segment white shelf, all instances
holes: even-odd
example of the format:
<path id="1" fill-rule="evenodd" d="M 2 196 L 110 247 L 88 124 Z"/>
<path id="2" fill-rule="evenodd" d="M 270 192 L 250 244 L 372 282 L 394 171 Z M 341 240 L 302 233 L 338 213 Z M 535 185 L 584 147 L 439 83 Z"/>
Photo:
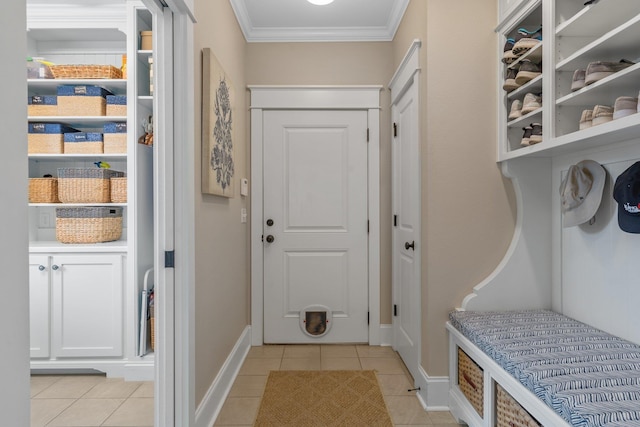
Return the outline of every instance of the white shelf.
<path id="1" fill-rule="evenodd" d="M 29 203 L 29 207 L 127 207 L 128 203 Z"/>
<path id="2" fill-rule="evenodd" d="M 507 98 L 510 100 L 518 98 L 523 98 L 526 93 L 531 93 L 538 94 L 542 92 L 543 78 L 542 74 L 541 75 L 531 80 L 524 85 L 507 94 Z"/>
<path id="3" fill-rule="evenodd" d="M 100 127 L 106 123 L 113 122 L 126 122 L 127 118 L 126 116 L 28 116 L 28 122 L 56 123 L 77 124 L 80 126 L 87 125 L 99 125 Z"/>
<path id="4" fill-rule="evenodd" d="M 508 66 L 508 68 L 515 68 L 519 66 L 523 60 L 529 60 L 534 63 L 539 63 L 542 59 L 542 49 L 543 45 L 541 40 L 538 44 L 530 49 L 524 54 L 519 57 Z"/>
<path id="5" fill-rule="evenodd" d="M 542 107 L 541 107 L 516 119 L 514 119 L 508 122 L 507 125 L 509 128 L 520 127 L 529 123 L 525 122 L 535 121 L 533 122 L 540 122 L 542 114 Z"/>
<path id="6" fill-rule="evenodd" d="M 599 2 L 587 6 L 582 9 L 574 16 L 557 26 L 556 31 L 556 37 L 587 37 L 608 32 L 613 26 L 627 21 L 629 17 L 640 12 L 640 2 L 637 0 L 600 0 Z M 606 19 L 602 18 L 606 15 Z"/>
<path id="7" fill-rule="evenodd" d="M 67 244 L 56 241 L 29 241 L 29 249 L 31 253 L 71 252 L 82 253 L 100 253 L 111 252 L 126 253 L 128 249 L 127 241 L 123 240 L 101 243 L 79 244 Z"/>
<path id="8" fill-rule="evenodd" d="M 40 159 L 63 160 L 67 159 L 74 160 L 94 159 L 97 157 L 103 158 L 118 159 L 123 159 L 123 160 L 127 158 L 127 154 L 123 153 L 113 154 L 98 153 L 94 154 L 30 154 L 27 156 L 31 159 Z"/>

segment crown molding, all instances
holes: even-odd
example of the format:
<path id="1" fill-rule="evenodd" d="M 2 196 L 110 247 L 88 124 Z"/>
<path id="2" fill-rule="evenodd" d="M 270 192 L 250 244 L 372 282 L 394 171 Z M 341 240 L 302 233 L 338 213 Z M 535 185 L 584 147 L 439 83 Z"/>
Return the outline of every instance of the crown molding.
<path id="1" fill-rule="evenodd" d="M 252 23 L 244 0 L 229 0 L 239 25 L 247 42 L 350 42 L 373 41 L 392 41 L 403 17 L 410 0 L 399 0 L 395 1 L 386 26 L 356 27 L 319 27 L 295 28 L 255 27 Z"/>

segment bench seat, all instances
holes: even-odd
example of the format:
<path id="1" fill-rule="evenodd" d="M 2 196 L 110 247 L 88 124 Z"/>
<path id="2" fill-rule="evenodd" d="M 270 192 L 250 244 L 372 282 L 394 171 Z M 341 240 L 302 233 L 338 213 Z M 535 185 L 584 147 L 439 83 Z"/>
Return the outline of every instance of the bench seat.
<path id="1" fill-rule="evenodd" d="M 571 426 L 588 427 L 640 427 L 640 346 L 555 312 L 544 310 L 527 311 L 484 312 L 454 311 L 449 316 L 450 324 L 522 385 L 558 414 Z"/>

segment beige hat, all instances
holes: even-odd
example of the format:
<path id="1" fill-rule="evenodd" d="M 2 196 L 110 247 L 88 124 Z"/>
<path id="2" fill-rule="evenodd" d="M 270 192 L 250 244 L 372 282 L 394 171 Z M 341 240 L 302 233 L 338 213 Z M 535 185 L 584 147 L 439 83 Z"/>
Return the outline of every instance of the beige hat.
<path id="1" fill-rule="evenodd" d="M 563 227 L 569 227 L 581 224 L 590 220 L 596 213 L 600 205 L 606 177 L 606 170 L 598 163 L 591 160 L 584 160 L 574 165 L 570 166 L 566 176 L 560 185 L 561 207 L 563 215 Z"/>

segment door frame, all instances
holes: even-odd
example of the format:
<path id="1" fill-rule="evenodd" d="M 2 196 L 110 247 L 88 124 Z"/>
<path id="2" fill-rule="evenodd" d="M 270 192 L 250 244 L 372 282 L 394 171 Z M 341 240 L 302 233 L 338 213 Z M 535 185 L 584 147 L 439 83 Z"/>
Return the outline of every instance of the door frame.
<path id="1" fill-rule="evenodd" d="M 360 86 L 249 86 L 251 102 L 251 192 L 250 196 L 251 206 L 251 343 L 254 347 L 263 345 L 264 310 L 264 268 L 263 259 L 264 245 L 262 241 L 264 219 L 263 200 L 263 110 L 358 110 L 367 111 L 369 133 L 368 154 L 368 214 L 369 224 L 368 247 L 368 271 L 369 345 L 380 345 L 380 179 L 380 93 L 382 86 L 372 85 Z"/>

